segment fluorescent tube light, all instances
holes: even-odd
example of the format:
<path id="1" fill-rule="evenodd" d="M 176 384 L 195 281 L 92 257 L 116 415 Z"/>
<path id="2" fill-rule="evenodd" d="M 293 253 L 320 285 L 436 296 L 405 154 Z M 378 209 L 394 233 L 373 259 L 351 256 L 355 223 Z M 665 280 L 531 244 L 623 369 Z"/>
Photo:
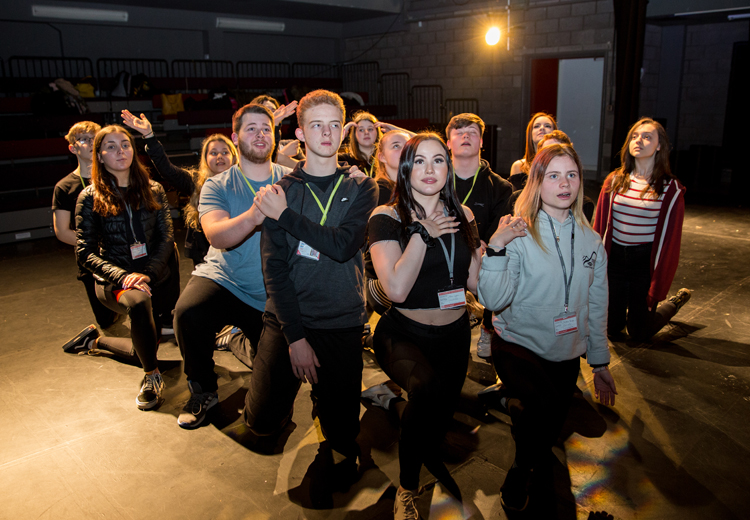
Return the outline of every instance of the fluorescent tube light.
<path id="1" fill-rule="evenodd" d="M 64 7 L 32 5 L 32 16 L 37 17 L 76 20 L 93 21 L 128 22 L 128 12 L 126 11 Z"/>
<path id="2" fill-rule="evenodd" d="M 285 23 L 281 22 L 272 22 L 250 19 L 229 18 L 223 17 L 216 17 L 216 28 L 256 31 L 260 31 L 283 32 L 285 29 Z"/>

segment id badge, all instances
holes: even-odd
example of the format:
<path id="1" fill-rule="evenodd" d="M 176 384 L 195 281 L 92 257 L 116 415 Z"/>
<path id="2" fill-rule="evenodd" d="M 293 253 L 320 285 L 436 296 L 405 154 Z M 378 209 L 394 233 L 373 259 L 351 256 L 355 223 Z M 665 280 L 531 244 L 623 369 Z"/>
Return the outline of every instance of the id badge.
<path id="1" fill-rule="evenodd" d="M 458 286 L 450 286 L 442 291 L 438 292 L 438 296 L 441 310 L 448 310 L 466 306 L 466 301 L 465 288 Z"/>
<path id="2" fill-rule="evenodd" d="M 130 246 L 131 255 L 132 259 L 136 259 L 141 258 L 147 256 L 147 251 L 145 243 L 135 243 Z"/>
<path id="3" fill-rule="evenodd" d="M 320 257 L 320 253 L 312 248 L 312 247 L 301 241 L 300 240 L 298 248 L 296 252 L 297 255 L 306 258 L 318 261 Z"/>
<path id="4" fill-rule="evenodd" d="M 577 320 L 576 313 L 570 312 L 564 312 L 553 318 L 555 335 L 560 336 L 578 331 Z"/>

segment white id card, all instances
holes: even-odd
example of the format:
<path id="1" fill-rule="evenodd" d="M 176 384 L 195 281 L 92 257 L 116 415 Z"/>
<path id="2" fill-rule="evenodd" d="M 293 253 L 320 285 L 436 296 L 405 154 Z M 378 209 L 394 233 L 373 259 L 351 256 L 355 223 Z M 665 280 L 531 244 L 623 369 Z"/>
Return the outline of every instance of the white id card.
<path id="1" fill-rule="evenodd" d="M 305 243 L 300 241 L 296 254 L 303 257 L 314 260 L 319 261 L 320 253 Z"/>
<path id="2" fill-rule="evenodd" d="M 465 289 L 460 287 L 453 289 L 449 289 L 438 293 L 438 296 L 441 310 L 448 310 L 462 307 L 466 305 Z"/>
<path id="3" fill-rule="evenodd" d="M 142 257 L 147 256 L 147 251 L 145 243 L 135 243 L 130 246 L 131 255 L 132 259 L 137 259 Z"/>
<path id="4" fill-rule="evenodd" d="M 553 318 L 555 335 L 559 336 L 579 331 L 578 330 L 576 313 L 564 312 Z"/>

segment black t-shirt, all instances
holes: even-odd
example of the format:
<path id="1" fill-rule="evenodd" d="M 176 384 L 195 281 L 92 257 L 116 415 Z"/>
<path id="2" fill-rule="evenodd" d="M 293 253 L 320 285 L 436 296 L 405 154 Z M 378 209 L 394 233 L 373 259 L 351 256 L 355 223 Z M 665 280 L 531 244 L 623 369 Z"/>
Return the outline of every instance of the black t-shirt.
<path id="1" fill-rule="evenodd" d="M 449 287 L 450 281 L 448 265 L 444 250 L 436 238 L 434 247 L 427 249 L 416 281 L 405 301 L 393 306 L 404 309 L 431 309 L 440 308 L 438 293 Z M 391 208 L 391 215 L 380 213 L 372 216 L 369 221 L 369 238 L 371 246 L 382 241 L 395 241 L 400 243 L 401 223 L 397 216 L 395 209 Z M 455 234 L 454 284 L 466 288 L 473 251 L 479 244 L 475 222 L 472 220 L 471 224 L 476 246 L 472 249 L 466 244 L 460 231 Z M 450 235 L 441 236 L 450 255 L 451 253 L 451 240 Z"/>
<path id="2" fill-rule="evenodd" d="M 70 212 L 70 229 L 75 230 L 75 211 L 78 196 L 83 189 L 91 183 L 91 178 L 82 178 L 77 172 L 72 172 L 56 183 L 53 194 L 52 210 L 62 210 Z"/>

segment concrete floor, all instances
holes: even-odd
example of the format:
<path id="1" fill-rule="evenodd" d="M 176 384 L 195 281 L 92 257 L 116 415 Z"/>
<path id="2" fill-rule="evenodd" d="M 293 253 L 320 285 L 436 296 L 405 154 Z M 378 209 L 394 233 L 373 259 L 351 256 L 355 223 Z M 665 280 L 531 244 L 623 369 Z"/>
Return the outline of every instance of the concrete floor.
<path id="1" fill-rule="evenodd" d="M 97 518 L 284 519 L 390 519 L 398 472 L 396 426 L 382 410 L 363 407 L 361 443 L 367 463 L 361 479 L 347 494 L 331 493 L 318 475 L 320 432 L 311 416 L 309 385 L 302 386 L 292 422 L 280 438 L 259 442 L 246 432 L 239 414 L 252 372 L 227 352 L 216 352 L 221 400 L 209 424 L 194 431 L 180 430 L 175 419 L 188 397 L 179 350 L 169 341 L 158 352 L 167 387 L 165 403 L 156 411 L 140 412 L 134 403 L 142 373 L 139 368 L 104 357 L 81 357 L 63 353 L 59 346 L 93 320 L 82 286 L 76 280 L 72 251 L 54 238 L 0 247 L 0 389 L 0 518 L 68 519 Z M 609 409 L 592 402 L 590 370 L 585 370 L 577 385 L 583 393 L 576 399 L 560 443 L 550 456 L 552 472 L 538 477 L 529 512 L 506 518 L 588 518 L 590 511 L 606 510 L 617 519 L 750 519 L 750 267 L 750 212 L 746 210 L 690 207 L 685 220 L 681 263 L 672 291 L 684 286 L 693 290 L 693 299 L 652 344 L 614 343 L 612 368 L 619 390 L 616 407 Z M 474 356 L 459 408 L 442 451 L 463 496 L 463 504 L 457 503 L 424 471 L 422 481 L 428 485 L 418 504 L 422 518 L 506 519 L 497 493 L 514 456 L 508 417 L 476 400 L 476 392 L 494 379 L 491 367 Z M 383 381 L 384 375 L 365 352 L 364 386 Z M 182 286 L 189 279 L 190 265 L 182 262 Z"/>

